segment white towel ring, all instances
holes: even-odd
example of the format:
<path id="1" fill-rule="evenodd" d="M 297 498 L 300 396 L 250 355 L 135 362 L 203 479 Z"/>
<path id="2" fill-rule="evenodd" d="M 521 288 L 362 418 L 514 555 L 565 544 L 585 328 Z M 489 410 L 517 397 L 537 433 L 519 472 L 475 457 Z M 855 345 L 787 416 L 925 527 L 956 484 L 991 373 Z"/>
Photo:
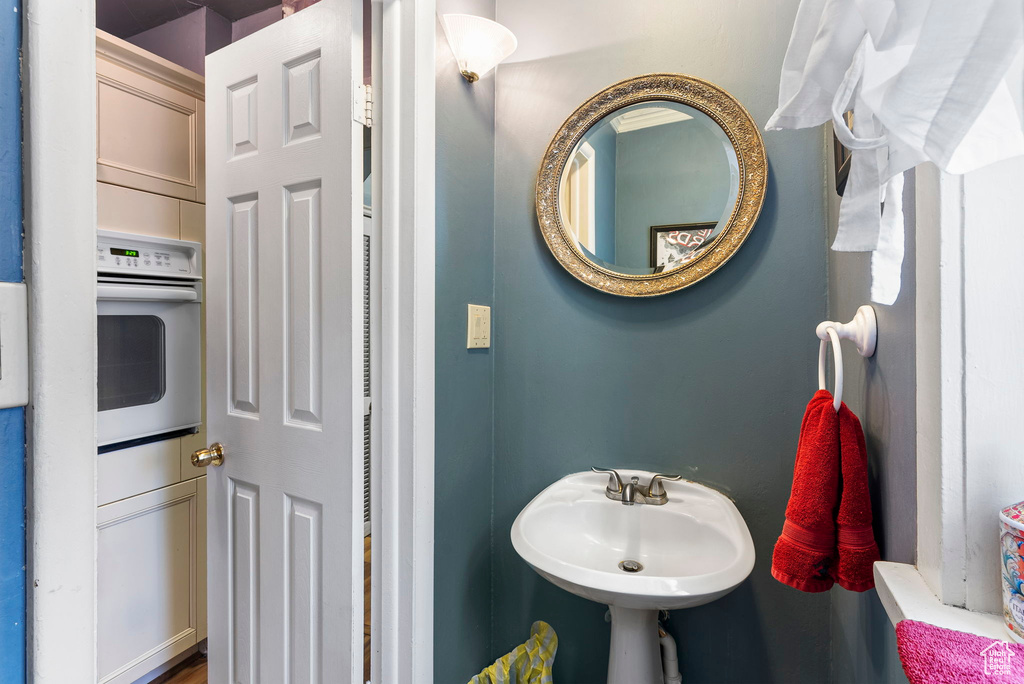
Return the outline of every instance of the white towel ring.
<path id="1" fill-rule="evenodd" d="M 821 340 L 819 347 L 818 370 L 819 389 L 826 389 L 827 342 L 831 340 L 835 362 L 835 374 L 834 407 L 837 412 L 842 404 L 843 382 L 843 366 L 840 339 L 853 340 L 860 355 L 867 358 L 874 354 L 877 338 L 877 328 L 875 315 L 872 306 L 865 305 L 860 307 L 852 320 L 847 323 L 839 323 L 825 320 L 816 327 L 816 334 Z"/>
<path id="2" fill-rule="evenodd" d="M 828 327 L 826 331 L 827 335 L 831 340 L 835 362 L 835 386 L 833 394 L 834 398 L 834 408 L 838 412 L 842 403 L 843 381 L 843 369 L 841 345 L 839 337 L 834 328 Z M 819 355 L 818 370 L 819 390 L 826 389 L 826 376 L 827 344 L 826 340 L 822 340 L 819 345 Z"/>

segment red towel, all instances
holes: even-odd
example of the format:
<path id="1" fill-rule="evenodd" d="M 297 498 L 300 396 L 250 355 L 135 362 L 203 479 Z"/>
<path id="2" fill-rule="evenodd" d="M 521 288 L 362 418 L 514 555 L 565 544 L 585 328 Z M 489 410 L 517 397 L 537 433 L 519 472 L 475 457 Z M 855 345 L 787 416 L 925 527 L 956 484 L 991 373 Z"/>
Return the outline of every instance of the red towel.
<path id="1" fill-rule="evenodd" d="M 1024 645 L 1016 644 L 943 628 L 912 620 L 902 620 L 895 626 L 898 650 L 905 674 L 911 684 L 978 684 L 1024 682 Z"/>
<path id="2" fill-rule="evenodd" d="M 819 390 L 809 402 L 803 419 L 797 451 L 791 494 L 787 507 L 785 524 L 773 552 L 772 575 L 780 582 L 807 592 L 827 591 L 833 584 L 836 555 L 835 528 L 835 516 L 838 491 L 839 456 L 839 439 L 838 418 L 833 406 L 833 397 L 827 390 Z"/>
<path id="3" fill-rule="evenodd" d="M 838 413 L 841 460 L 841 502 L 836 520 L 838 549 L 838 561 L 835 579 L 840 586 L 848 590 L 862 592 L 874 587 L 873 563 L 881 558 L 873 535 L 871 503 L 868 486 L 868 468 L 864 434 L 859 420 L 843 402 Z"/>

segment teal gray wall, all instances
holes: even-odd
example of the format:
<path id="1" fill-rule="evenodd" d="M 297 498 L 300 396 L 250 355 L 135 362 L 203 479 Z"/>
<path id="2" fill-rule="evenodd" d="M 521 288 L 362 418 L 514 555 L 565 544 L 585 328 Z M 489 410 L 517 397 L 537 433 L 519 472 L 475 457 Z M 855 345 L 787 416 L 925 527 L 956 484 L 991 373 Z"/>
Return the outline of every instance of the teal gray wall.
<path id="1" fill-rule="evenodd" d="M 494 74 L 470 85 L 461 77 L 438 22 L 437 26 L 436 123 L 436 380 L 435 471 L 435 661 L 434 683 L 462 684 L 494 659 L 491 647 L 491 498 L 493 439 L 492 426 L 493 374 L 491 350 L 466 348 L 467 303 L 493 305 L 494 212 Z M 438 13 L 466 13 L 494 18 L 494 0 L 438 0 Z"/>
<path id="2" fill-rule="evenodd" d="M 874 305 L 879 333 L 876 354 L 865 360 L 848 347 L 844 359 L 844 401 L 861 419 L 868 449 L 875 533 L 883 559 L 914 564 L 916 545 L 916 409 L 915 304 L 914 173 L 907 174 L 904 202 L 907 230 L 906 256 L 902 273 L 902 291 L 893 306 Z M 833 682 L 837 684 L 882 683 L 906 683 L 899 659 L 893 627 L 874 590 L 857 594 L 833 588 L 831 616 Z M 870 303 L 870 255 L 829 252 L 829 319 L 849 321 L 860 305 Z M 830 240 L 834 238 L 838 217 L 839 199 L 830 184 L 828 198 Z"/>
<path id="3" fill-rule="evenodd" d="M 614 81 L 649 71 L 678 71 L 710 79 L 737 96 L 761 126 L 774 108 L 778 76 L 797 1 L 738 6 L 707 0 L 680 5 L 644 0 L 623 14 L 613 1 L 500 2 L 496 18 L 516 32 L 521 48 L 496 76 L 490 75 L 471 87 L 458 77 L 447 43 L 438 30 L 437 119 L 437 379 L 435 683 L 462 682 L 525 639 L 533 619 L 547 619 L 560 635 L 555 680 L 567 684 L 604 681 L 608 644 L 605 608 L 557 589 L 532 572 L 511 548 L 508 534 L 514 516 L 543 487 L 565 474 L 603 463 L 679 473 L 720 488 L 736 500 L 754 535 L 758 558 L 752 577 L 728 597 L 707 606 L 673 613 L 669 625 L 680 644 L 684 678 L 702 682 L 903 682 L 891 626 L 874 592 L 803 595 L 769 578 L 770 555 L 783 518 L 802 407 L 816 386 L 814 325 L 825 317 L 845 319 L 870 298 L 867 256 L 828 253 L 837 205 L 823 155 L 822 130 L 764 134 L 771 175 L 763 214 L 746 245 L 719 273 L 687 291 L 652 300 L 629 301 L 598 293 L 575 281 L 551 257 L 537 229 L 533 200 L 536 170 L 549 138 L 577 104 Z M 915 500 L 913 240 L 910 236 L 902 297 L 893 307 L 876 306 L 881 337 L 873 360 L 847 354 L 845 400 L 862 417 L 870 453 L 876 533 L 886 560 L 914 561 Z M 464 344 L 465 304 L 494 304 L 492 350 L 468 352 Z M 494 16 L 494 1 L 441 0 L 438 10 Z"/>
<path id="4" fill-rule="evenodd" d="M 560 636 L 554 680 L 566 684 L 604 681 L 610 635 L 603 606 L 568 594 L 539 577 L 513 552 L 508 533 L 517 512 L 544 487 L 564 475 L 598 464 L 674 472 L 719 488 L 735 499 L 755 539 L 757 561 L 752 576 L 730 595 L 712 604 L 671 614 L 670 629 L 679 641 L 685 682 L 824 682 L 830 678 L 830 596 L 802 594 L 775 581 L 769 574 L 771 550 L 782 526 L 802 410 L 816 387 L 814 326 L 826 316 L 826 263 L 823 148 L 820 130 L 764 134 L 771 174 L 763 213 L 746 244 L 720 272 L 686 291 L 650 300 L 626 300 L 595 291 L 573 279 L 551 256 L 537 228 L 533 187 L 540 159 L 552 135 L 578 104 L 619 79 L 656 71 L 688 73 L 715 82 L 740 100 L 761 127 L 774 109 L 781 66 L 798 0 L 763 3 L 637 1 L 626 6 L 613 0 L 499 1 L 497 19 L 518 35 L 519 51 L 498 69 L 495 163 L 494 457 L 492 655 L 497 657 L 525 639 L 533 619 L 548 620 Z"/>
<path id="5" fill-rule="evenodd" d="M 729 139 L 723 134 L 717 135 L 709 126 L 718 126 L 702 113 L 693 112 L 694 120 L 666 124 L 618 134 L 615 162 L 616 186 L 616 265 L 640 269 L 650 266 L 650 228 L 657 225 L 705 222 L 716 223 L 734 202 L 735 195 L 729 196 L 732 164 L 723 145 Z"/>

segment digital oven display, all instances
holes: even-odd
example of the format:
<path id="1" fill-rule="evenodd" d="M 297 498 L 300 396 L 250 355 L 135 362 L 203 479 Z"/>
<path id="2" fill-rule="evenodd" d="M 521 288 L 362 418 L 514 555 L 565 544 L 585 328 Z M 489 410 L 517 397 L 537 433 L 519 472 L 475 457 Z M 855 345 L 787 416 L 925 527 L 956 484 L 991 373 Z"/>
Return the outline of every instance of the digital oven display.
<path id="1" fill-rule="evenodd" d="M 110 253 L 116 256 L 137 257 L 141 256 L 138 250 L 115 248 L 110 248 Z"/>

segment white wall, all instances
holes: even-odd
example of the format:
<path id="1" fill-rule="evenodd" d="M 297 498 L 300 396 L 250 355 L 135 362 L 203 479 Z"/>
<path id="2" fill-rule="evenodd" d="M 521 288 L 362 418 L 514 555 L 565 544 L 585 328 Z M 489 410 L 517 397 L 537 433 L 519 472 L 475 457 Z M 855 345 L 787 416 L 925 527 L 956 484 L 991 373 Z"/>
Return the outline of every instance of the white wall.
<path id="1" fill-rule="evenodd" d="M 1024 158 L 1017 158 L 976 171 L 964 176 L 964 367 L 965 457 L 964 482 L 966 561 L 966 608 L 987 612 L 1001 612 L 1000 548 L 998 542 L 998 513 L 1004 506 L 1024 500 L 1024 358 L 1024 275 L 1024 220 L 1018 202 L 1024 183 Z"/>
<path id="2" fill-rule="evenodd" d="M 1024 260 L 1024 223 L 1014 201 L 1024 183 L 1024 158 L 1017 158 L 961 176 L 943 174 L 929 164 L 918 168 L 917 221 L 918 514 L 917 565 L 922 575 L 943 603 L 989 613 L 1001 613 L 1001 591 L 998 513 L 1003 507 L 1024 499 L 1024 462 L 1020 457 L 1024 378 L 1020 341 L 1024 336 L 1024 291 L 1019 267 Z"/>

